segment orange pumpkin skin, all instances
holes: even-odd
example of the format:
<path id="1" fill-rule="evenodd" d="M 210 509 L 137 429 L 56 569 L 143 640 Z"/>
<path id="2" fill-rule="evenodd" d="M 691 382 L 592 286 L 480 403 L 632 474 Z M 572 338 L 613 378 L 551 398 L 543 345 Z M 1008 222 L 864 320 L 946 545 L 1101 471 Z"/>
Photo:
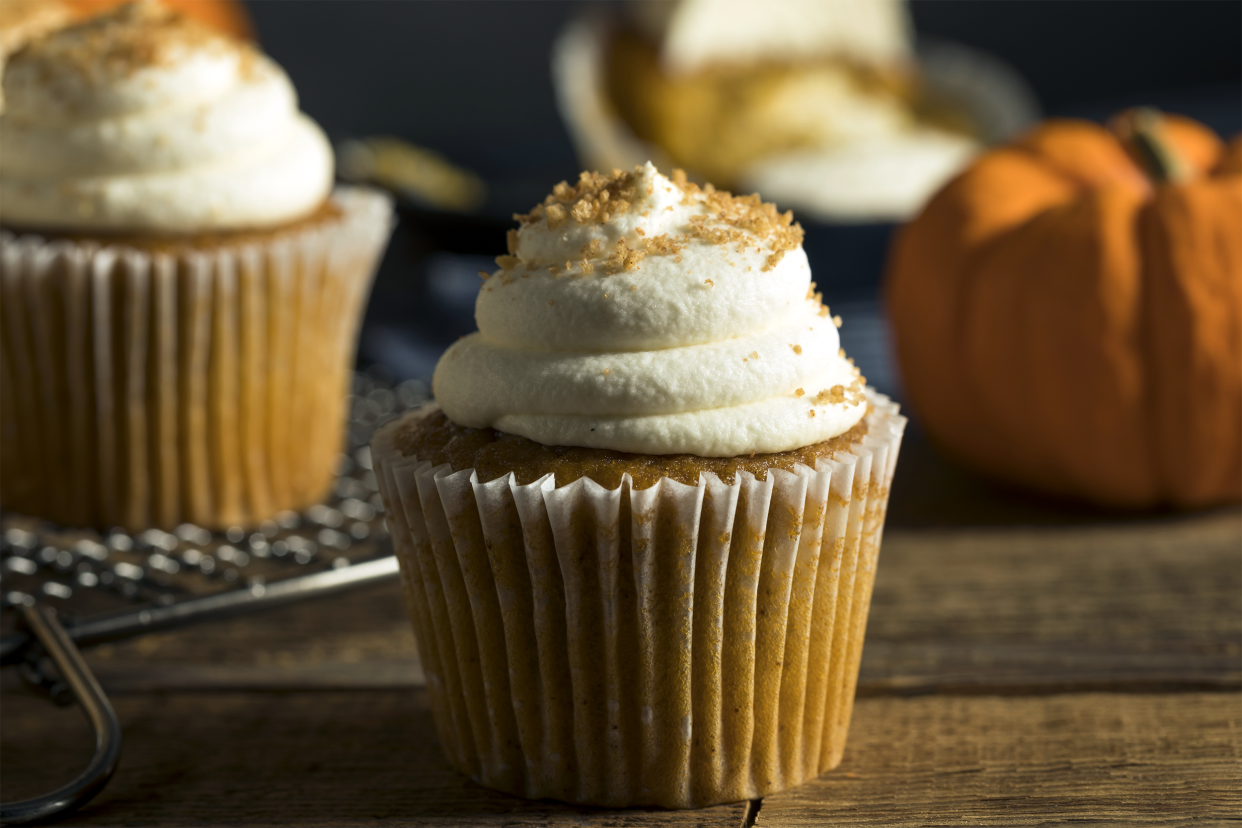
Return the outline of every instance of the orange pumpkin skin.
<path id="1" fill-rule="evenodd" d="M 893 242 L 886 282 L 886 298 L 910 403 L 933 439 L 969 466 L 1004 480 L 1114 506 L 1143 507 L 1166 503 L 1189 508 L 1242 499 L 1242 140 L 1226 149 L 1211 131 L 1187 119 L 1168 117 L 1162 135 L 1190 172 L 1183 183 L 1153 184 L 1112 132 L 1086 121 L 1049 121 L 1009 146 L 987 153 L 941 191 Z"/>
<path id="2" fill-rule="evenodd" d="M 253 24 L 245 7 L 237 0 L 160 0 L 163 4 L 169 6 L 194 19 L 233 37 L 244 40 L 254 40 Z M 130 0 L 63 0 L 77 18 L 91 17 Z"/>

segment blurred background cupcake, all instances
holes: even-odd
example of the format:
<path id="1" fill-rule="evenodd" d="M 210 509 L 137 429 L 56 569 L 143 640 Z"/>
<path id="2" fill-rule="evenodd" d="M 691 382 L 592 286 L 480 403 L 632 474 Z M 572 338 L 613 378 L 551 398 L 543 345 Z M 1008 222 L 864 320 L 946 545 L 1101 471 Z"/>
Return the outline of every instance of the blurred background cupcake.
<path id="1" fill-rule="evenodd" d="M 986 144 L 1028 124 L 1037 111 L 1032 96 L 1018 76 L 996 61 L 962 47 L 930 46 L 916 53 L 911 22 L 901 0 L 778 0 L 774 2 L 693 0 L 637 0 L 622 7 L 623 15 L 593 14 L 573 21 L 557 44 L 554 67 L 560 106 L 583 163 L 602 168 L 629 165 L 654 154 L 729 188 L 752 191 L 825 221 L 893 220 L 909 217 L 945 179 Z"/>
<path id="2" fill-rule="evenodd" d="M 333 153 L 322 130 L 298 110 L 296 93 L 283 70 L 256 49 L 156 2 L 122 6 L 31 39 L 8 58 L 4 75 L 5 107 L 0 117 L 0 284 L 3 295 L 0 478 L 5 508 L 75 525 L 169 528 L 185 521 L 210 527 L 254 524 L 283 509 L 305 507 L 320 498 L 330 485 L 340 441 L 356 332 L 374 271 L 392 225 L 389 198 L 371 190 L 333 187 Z"/>

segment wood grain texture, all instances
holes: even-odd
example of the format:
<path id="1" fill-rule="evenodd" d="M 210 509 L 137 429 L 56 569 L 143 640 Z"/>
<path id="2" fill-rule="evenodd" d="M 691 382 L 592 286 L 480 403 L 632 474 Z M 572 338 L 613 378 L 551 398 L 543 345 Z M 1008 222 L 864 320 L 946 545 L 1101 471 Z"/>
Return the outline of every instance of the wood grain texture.
<path id="1" fill-rule="evenodd" d="M 1242 517 L 1235 510 L 1184 518 L 1141 521 L 1095 527 L 890 531 L 885 536 L 863 657 L 859 695 L 1002 692 L 1023 693 L 1237 689 L 1242 685 Z M 109 693 L 202 688 L 220 689 L 398 687 L 421 681 L 416 649 L 397 584 L 393 583 L 249 618 L 155 635 L 92 650 L 87 657 Z"/>
<path id="2" fill-rule="evenodd" d="M 1242 514 L 1230 510 L 1203 515 L 1083 526 L 888 531 L 884 541 L 864 656 L 859 700 L 843 766 L 802 787 L 763 800 L 757 826 L 814 825 L 1216 825 L 1242 814 L 1239 720 L 1242 716 Z M 365 825 L 742 825 L 746 803 L 693 812 L 596 811 L 545 802 L 529 803 L 485 790 L 453 772 L 439 754 L 424 691 L 411 688 L 422 676 L 399 591 L 392 583 L 254 617 L 147 637 L 87 653 L 121 715 L 127 741 L 121 771 L 97 801 L 66 825 L 212 824 Z M 89 759 L 90 734 L 79 713 L 22 693 L 12 671 L 4 671 L 0 760 L 5 800 L 42 792 L 74 775 Z"/>
<path id="3" fill-rule="evenodd" d="M 256 614 L 169 631 L 93 648 L 85 653 L 93 667 L 109 661 L 128 665 L 149 664 L 238 664 L 284 666 L 326 662 L 361 664 L 406 659 L 416 654 L 416 644 L 398 581 L 387 582 L 328 597 L 269 610 Z"/>
<path id="4" fill-rule="evenodd" d="M 1037 698 L 957 697 L 860 700 L 844 760 L 837 770 L 792 790 L 764 798 L 755 828 L 807 826 L 1012 826 L 1080 824 L 1173 826 L 1236 823 L 1242 813 L 1242 697 L 1233 693 L 1170 695 L 1069 694 Z"/>
<path id="5" fill-rule="evenodd" d="M 865 695 L 889 692 L 1057 692 L 1080 690 L 1238 689 L 1242 684 L 1242 516 L 1231 510 L 1205 515 L 1090 527 L 888 532 L 884 539 L 865 648 L 860 689 Z"/>
<path id="6" fill-rule="evenodd" d="M 522 800 L 479 787 L 452 769 L 439 751 L 425 689 L 295 693 L 182 693 L 121 696 L 114 701 L 127 740 L 120 770 L 102 794 L 78 814 L 59 824 L 103 826 L 191 825 L 398 826 L 677 826 L 681 828 L 739 828 L 748 804 L 739 803 L 692 811 L 612 811 Z M 0 742 L 6 801 L 44 792 L 72 777 L 89 759 L 90 734 L 77 710 L 57 709 L 38 697 L 6 693 Z"/>
<path id="7" fill-rule="evenodd" d="M 1101 643 L 1124 641 L 1156 653 L 1164 648 L 1215 654 L 1231 654 L 1242 625 L 1242 515 L 1234 509 L 1205 515 L 1074 528 L 1021 528 L 956 530 L 888 531 L 884 536 L 867 640 L 931 641 L 955 640 Z"/>

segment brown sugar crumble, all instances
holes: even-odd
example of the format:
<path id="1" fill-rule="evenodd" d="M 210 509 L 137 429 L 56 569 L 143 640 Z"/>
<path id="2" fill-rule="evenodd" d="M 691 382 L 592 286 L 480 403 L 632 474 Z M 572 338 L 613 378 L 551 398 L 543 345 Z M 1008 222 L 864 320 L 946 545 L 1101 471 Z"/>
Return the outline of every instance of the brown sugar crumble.
<path id="1" fill-rule="evenodd" d="M 238 68 L 244 77 L 253 74 L 257 54 L 252 47 L 216 31 L 164 5 L 152 1 L 126 4 L 30 41 L 9 58 L 11 66 L 19 62 L 30 62 L 47 74 L 70 72 L 89 83 L 100 84 L 112 79 L 127 77 L 143 69 L 171 65 L 189 50 L 215 52 L 222 55 L 232 53 L 239 59 Z"/>
<path id="2" fill-rule="evenodd" d="M 526 214 L 515 214 L 514 218 L 524 226 L 535 223 L 546 217 L 550 229 L 557 229 L 569 216 L 582 225 L 601 224 L 630 211 L 637 192 L 635 181 L 637 172 L 614 171 L 610 176 L 595 172 L 582 172 L 576 185 L 571 185 L 564 181 L 558 183 L 542 203 Z"/>
<path id="3" fill-rule="evenodd" d="M 773 467 L 791 471 L 800 465 L 814 468 L 817 462 L 860 442 L 868 432 L 865 418 L 849 431 L 826 441 L 784 452 L 712 458 L 686 454 L 647 455 L 571 446 L 546 446 L 528 439 L 488 428 L 474 429 L 455 425 L 437 408 L 422 416 L 414 415 L 396 427 L 396 445 L 401 454 L 440 464 L 448 463 L 455 471 L 474 468 L 481 482 L 488 482 L 513 471 L 519 485 L 529 484 L 549 473 L 555 473 L 558 488 L 586 476 L 610 490 L 620 485 L 622 475 L 629 472 L 636 488 L 645 489 L 666 477 L 688 485 L 697 485 L 700 473 L 714 473 L 726 484 L 733 483 L 738 472 L 745 471 L 764 481 Z"/>
<path id="4" fill-rule="evenodd" d="M 689 230 L 674 237 L 665 234 L 649 239 L 644 228 L 636 227 L 634 231 L 641 241 L 641 249 L 624 238 L 620 239 L 601 266 L 604 273 L 612 275 L 638 268 L 646 255 L 673 256 L 675 264 L 682 261 L 681 251 L 693 240 L 716 245 L 737 245 L 739 250 L 767 251 L 761 271 L 774 269 L 788 251 L 796 249 L 803 240 L 803 228 L 793 220 L 791 211 L 780 213 L 773 204 L 763 202 L 758 195 L 735 196 L 707 184 L 701 187 L 688 180 L 683 170 L 673 170 L 671 180 L 683 189 L 685 204 L 700 204 L 706 211 L 689 218 Z M 557 230 L 571 219 L 584 226 L 603 224 L 632 210 L 637 196 L 637 180 L 643 168 L 637 167 L 632 171 L 615 170 L 610 174 L 582 172 L 577 183 L 559 182 L 543 202 L 525 214 L 513 214 L 523 228 L 545 220 L 548 230 Z M 597 238 L 582 247 L 583 259 L 590 259 L 602 253 L 602 243 Z M 509 255 L 517 255 L 517 231 L 509 231 Z M 649 183 L 647 195 L 654 190 Z"/>
<path id="5" fill-rule="evenodd" d="M 603 271 L 610 276 L 623 271 L 631 271 L 636 269 L 647 254 L 642 251 L 628 249 L 628 240 L 624 237 L 618 240 L 612 253 L 608 256 L 603 265 Z"/>
<path id="6" fill-rule="evenodd" d="M 833 386 L 829 389 L 825 389 L 820 391 L 815 398 L 815 402 L 820 405 L 840 403 L 845 402 L 845 390 L 844 386 L 838 384 Z"/>

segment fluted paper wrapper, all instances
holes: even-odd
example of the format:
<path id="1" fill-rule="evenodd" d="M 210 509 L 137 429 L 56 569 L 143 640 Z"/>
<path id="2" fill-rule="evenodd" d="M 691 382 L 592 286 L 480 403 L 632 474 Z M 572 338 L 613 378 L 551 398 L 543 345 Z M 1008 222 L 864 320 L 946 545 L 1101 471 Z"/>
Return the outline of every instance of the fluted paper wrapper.
<path id="1" fill-rule="evenodd" d="M 344 432 L 345 404 L 357 330 L 377 263 L 393 225 L 389 198 L 361 188 L 341 188 L 333 196 L 341 215 L 258 243 L 151 254 L 124 247 L 0 234 L 0 492 L 5 508 L 75 525 L 170 528 L 185 521 L 212 528 L 254 524 L 282 510 L 309 506 L 329 489 Z"/>
<path id="2" fill-rule="evenodd" d="M 551 476 L 520 486 L 512 474 L 481 484 L 473 468 L 457 472 L 398 453 L 391 424 L 373 442 L 373 452 L 442 747 L 454 766 L 482 784 L 521 796 L 607 806 L 653 805 L 682 809 L 755 798 L 799 783 L 839 764 L 848 730 L 888 494 L 905 421 L 891 401 L 876 394 L 866 440 L 810 469 L 770 470 L 764 482 L 742 472 L 731 486 L 708 474 L 692 487 L 665 478 L 649 489 L 635 490 L 628 475 L 614 491 L 583 478 L 558 490 Z"/>

